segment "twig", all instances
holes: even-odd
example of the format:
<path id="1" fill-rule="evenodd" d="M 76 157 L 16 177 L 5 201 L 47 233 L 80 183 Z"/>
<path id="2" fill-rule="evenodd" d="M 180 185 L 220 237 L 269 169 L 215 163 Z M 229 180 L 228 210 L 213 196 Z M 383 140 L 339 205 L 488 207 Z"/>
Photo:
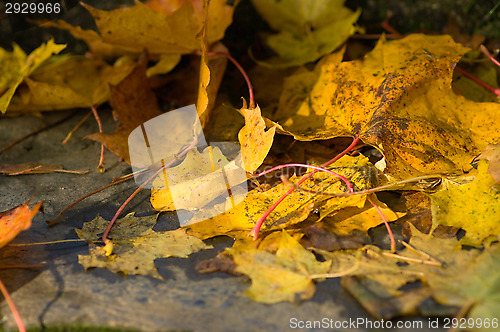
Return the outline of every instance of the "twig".
<path id="1" fill-rule="evenodd" d="M 2 281 L 0 279 L 0 290 L 4 297 L 13 315 L 17 325 L 19 332 L 26 332 L 26 330 L 23 322 L 15 305 L 8 291 Z"/>
<path id="2" fill-rule="evenodd" d="M 49 124 L 30 133 L 8 144 L 0 150 L 0 154 L 1 154 L 29 137 L 37 134 L 45 130 L 53 127 L 69 119 L 77 113 L 75 112 L 74 112 L 69 115 L 53 123 Z"/>
<path id="3" fill-rule="evenodd" d="M 381 39 L 379 38 L 383 35 L 379 34 L 355 34 L 350 37 L 350 39 L 359 39 L 366 40 Z M 387 34 L 384 36 L 388 39 L 398 39 L 402 38 L 398 35 L 392 34 Z"/>
<path id="4" fill-rule="evenodd" d="M 434 262 L 440 266 L 442 266 L 442 264 L 437 260 L 428 254 L 420 250 L 415 248 L 408 243 L 404 241 L 399 240 L 399 242 L 403 244 L 407 249 L 413 252 L 418 255 L 422 256 L 425 259 Z"/>
<path id="5" fill-rule="evenodd" d="M 476 303 L 476 301 L 474 300 L 469 300 L 469 301 L 465 303 L 457 314 L 455 318 L 456 318 L 459 323 L 460 321 L 460 319 L 466 317 L 466 316 L 471 309 Z M 452 325 L 448 332 L 453 332 L 457 331 L 458 328 L 458 324 L 455 326 Z"/>
<path id="6" fill-rule="evenodd" d="M 288 167 L 304 167 L 319 170 L 317 171 L 322 171 L 333 175 L 341 179 L 347 186 L 350 192 L 354 191 L 353 190 L 352 186 L 349 180 L 343 176 L 337 173 L 327 169 L 320 167 L 306 164 L 294 163 L 289 163 L 291 164 L 287 164 L 276 166 L 270 169 L 260 173 L 254 176 L 255 177 L 259 177 L 269 173 L 276 170 Z"/>
<path id="7" fill-rule="evenodd" d="M 438 262 L 427 260 L 426 260 L 415 258 L 408 257 L 393 253 L 383 252 L 382 254 L 385 256 L 396 259 L 404 261 L 427 265 L 438 267 L 442 267 L 442 264 Z"/>
<path id="8" fill-rule="evenodd" d="M 314 191 L 302 188 L 287 179 L 283 182 L 288 185 L 298 190 L 309 193 L 314 194 L 330 196 L 341 197 L 345 197 L 355 195 L 359 195 L 372 193 L 387 189 L 404 184 L 427 179 L 438 178 L 442 175 L 425 175 L 427 176 L 422 176 L 411 179 L 404 180 L 390 184 L 378 187 L 360 191 L 341 193 L 327 193 L 319 191 Z"/>
<path id="9" fill-rule="evenodd" d="M 253 228 L 248 235 L 253 237 L 255 241 L 258 237 L 259 231 L 262 225 L 265 220 L 278 205 L 290 194 L 295 190 L 295 188 L 291 188 L 283 195 L 265 212 L 257 222 Z M 350 151 L 356 146 L 359 141 L 359 137 L 355 137 L 350 145 L 343 151 L 335 157 L 322 165 L 320 167 L 324 168 L 335 162 L 346 154 Z M 297 185 L 299 185 L 319 171 L 315 169 L 311 172 L 305 175 L 298 181 Z"/>
<path id="10" fill-rule="evenodd" d="M 456 68 L 455 66 L 455 70 L 473 81 L 477 84 L 499 96 L 500 96 L 500 89 L 494 87 L 483 81 L 479 79 L 462 69 L 457 66 Z"/>
<path id="11" fill-rule="evenodd" d="M 0 265 L 0 269 L 39 269 L 43 268 L 44 265 L 42 264 L 29 265 L 23 264 L 17 264 L 15 265 Z"/>
<path id="12" fill-rule="evenodd" d="M 393 13 L 389 12 L 385 20 L 381 23 L 381 27 L 385 30 L 392 34 L 395 38 L 399 39 L 404 38 L 404 37 L 405 36 L 400 33 L 394 28 L 389 24 L 389 21 L 392 16 L 392 14 Z"/>
<path id="13" fill-rule="evenodd" d="M 30 246 L 41 245 L 56 244 L 60 243 L 79 242 L 87 242 L 86 240 L 80 239 L 68 239 L 64 240 L 59 240 L 43 242 L 29 243 L 19 243 L 11 244 L 13 243 L 7 244 L 7 246 L 18 247 Z"/>
<path id="14" fill-rule="evenodd" d="M 67 143 L 72 136 L 75 131 L 88 119 L 92 113 L 93 112 L 89 112 L 82 118 L 74 128 L 70 131 L 62 142 L 62 144 L 67 144 Z"/>
<path id="15" fill-rule="evenodd" d="M 134 178 L 134 174 L 131 174 L 119 179 L 114 181 L 113 182 L 98 189 L 97 189 L 90 193 L 85 195 L 74 201 L 64 208 L 54 219 L 46 221 L 49 226 L 52 226 L 56 224 L 60 219 L 65 212 L 73 206 L 83 200 L 93 195 L 114 185 L 124 182 L 133 178 Z"/>

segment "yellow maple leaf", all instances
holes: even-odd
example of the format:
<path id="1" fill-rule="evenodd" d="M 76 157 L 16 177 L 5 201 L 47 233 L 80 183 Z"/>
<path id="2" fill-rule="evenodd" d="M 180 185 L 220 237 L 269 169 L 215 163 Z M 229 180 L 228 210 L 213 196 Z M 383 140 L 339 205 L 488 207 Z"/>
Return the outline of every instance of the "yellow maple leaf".
<path id="1" fill-rule="evenodd" d="M 301 140 L 326 139 L 341 136 L 359 135 L 362 140 L 379 148 L 384 153 L 387 166 L 386 171 L 397 178 L 407 178 L 424 173 L 429 174 L 458 172 L 470 168 L 469 164 L 488 144 L 497 142 L 500 138 L 500 121 L 497 115 L 500 107 L 497 103 L 477 103 L 455 94 L 451 88 L 453 66 L 468 49 L 456 43 L 448 36 L 429 36 L 414 34 L 400 40 L 387 42 L 383 37 L 374 49 L 364 59 L 345 62 L 320 63 L 318 79 L 309 80 L 291 79 L 282 96 L 276 118 L 285 129 L 293 133 L 296 138 Z M 291 94 L 288 89 L 297 93 Z"/>
<path id="2" fill-rule="evenodd" d="M 264 192 L 257 188 L 249 192 L 243 201 L 234 207 L 228 206 L 228 202 L 222 204 L 226 211 L 212 218 L 212 209 L 203 209 L 189 221 L 190 225 L 186 226 L 187 232 L 203 239 L 219 235 L 247 236 L 240 231 L 247 231 L 254 227 L 257 221 L 275 201 L 291 188 L 287 184 L 281 183 Z M 347 206 L 358 205 L 365 200 L 361 195 L 354 198 L 340 199 L 319 193 L 337 193 L 345 190 L 345 185 L 336 177 L 317 173 L 302 183 L 301 188 L 312 192 L 296 190 L 285 198 L 273 211 L 265 221 L 264 230 L 275 231 L 296 224 L 306 219 L 313 210 L 317 208 L 321 210 L 326 201 L 329 211 L 336 211 Z M 360 155 L 356 157 L 344 156 L 331 166 L 336 167 L 335 171 L 344 175 L 352 174 L 352 164 L 362 165 L 367 162 L 367 158 Z M 290 182 L 297 182 L 298 178 L 294 175 L 290 178 Z"/>
<path id="3" fill-rule="evenodd" d="M 260 64 L 280 67 L 301 65 L 308 62 L 312 62 L 324 55 L 332 52 L 348 39 L 356 30 L 354 24 L 361 13 L 360 9 L 354 12 L 343 6 L 345 0 L 325 0 L 319 1 L 299 0 L 251 0 L 259 13 L 273 29 L 280 32 L 270 36 L 265 40 L 269 46 L 279 57 Z"/>
<path id="4" fill-rule="evenodd" d="M 184 230 L 180 229 L 172 231 L 158 232 L 153 231 L 152 227 L 156 224 L 157 215 L 142 217 L 135 217 L 133 212 L 118 220 L 109 233 L 109 237 L 113 242 L 113 254 L 108 256 L 102 248 L 91 243 L 97 241 L 109 222 L 98 216 L 91 221 L 84 224 L 82 229 L 76 229 L 77 234 L 80 238 L 90 242 L 89 249 L 89 255 L 79 255 L 78 260 L 86 269 L 94 267 L 102 267 L 116 273 L 148 275 L 155 278 L 162 279 L 155 266 L 154 262 L 155 258 L 170 257 L 186 257 L 190 254 L 203 249 L 212 248 L 197 238 L 187 235 Z"/>
<path id="5" fill-rule="evenodd" d="M 110 85 L 116 85 L 133 70 L 134 65 L 133 61 L 118 61 L 114 66 L 108 65 L 105 61 L 79 56 L 54 56 L 24 80 L 27 88 L 20 89 L 13 97 L 9 106 L 9 110 L 15 112 L 43 111 L 85 107 L 101 104 L 109 100 L 110 94 Z"/>
<path id="6" fill-rule="evenodd" d="M 234 186 L 246 181 L 246 176 L 243 170 L 237 166 L 235 161 L 229 162 L 218 147 L 207 147 L 201 154 L 195 149 L 189 150 L 185 158 L 180 164 L 165 171 L 153 181 L 153 188 L 151 192 L 151 204 L 156 210 L 165 211 L 172 211 L 177 209 L 194 210 L 198 210 L 220 196 L 228 196 L 228 191 L 227 184 Z M 240 202 L 239 196 L 234 188 L 233 196 L 236 200 L 235 205 Z M 224 168 L 224 173 L 220 170 Z"/>
<path id="7" fill-rule="evenodd" d="M 152 55 L 171 53 L 187 54 L 201 49 L 197 35 L 201 29 L 204 18 L 202 8 L 203 1 L 194 1 L 186 0 L 180 1 L 172 0 L 170 1 L 152 1 L 145 3 L 136 1 L 134 6 L 120 8 L 109 11 L 99 10 L 88 5 L 82 4 L 93 16 L 100 33 L 71 25 L 63 21 L 47 22 L 41 26 L 48 27 L 54 27 L 67 30 L 75 37 L 83 40 L 87 43 L 94 54 L 109 57 L 114 57 L 125 54 L 140 54 L 145 48 Z M 237 2 L 227 5 L 225 0 L 212 0 L 209 5 L 209 13 L 207 38 L 209 45 L 221 39 L 224 35 L 225 29 L 232 23 L 232 14 Z"/>
<path id="8" fill-rule="evenodd" d="M 67 46 L 63 44 L 56 44 L 53 40 L 49 40 L 47 43 L 43 44 L 28 55 L 18 46 L 14 43 L 13 47 L 13 51 L 9 52 L 1 48 L 0 49 L 0 109 L 1 113 L 5 113 L 10 102 L 13 96 L 21 82 L 40 66 L 45 61 L 53 54 L 58 53 Z"/>
<path id="9" fill-rule="evenodd" d="M 320 213 L 322 223 L 326 225 L 328 229 L 339 235 L 347 235 L 351 234 L 356 230 L 360 230 L 366 234 L 369 229 L 384 223 L 375 207 L 366 200 L 364 196 L 357 195 L 343 198 L 339 198 L 326 202 L 322 209 L 334 210 L 328 212 L 324 217 Z M 377 200 L 375 195 L 370 198 L 377 205 L 384 215 L 388 222 L 394 221 L 404 216 L 406 213 L 395 212 L 389 208 L 383 203 Z M 337 203 L 333 208 L 330 208 L 329 203 L 337 200 L 350 198 L 350 201 L 342 205 Z M 352 200 L 357 199 L 357 201 Z"/>
<path id="10" fill-rule="evenodd" d="M 498 240 L 500 232 L 500 194 L 494 186 L 493 178 L 487 173 L 488 165 L 486 161 L 480 161 L 478 165 L 478 171 L 476 179 L 472 183 L 462 185 L 430 195 L 432 203 L 431 207 L 433 223 L 434 228 L 440 224 L 462 228 L 466 231 L 465 236 L 459 241 L 463 244 L 477 247 L 482 245 L 483 241 L 489 242 Z"/>
<path id="11" fill-rule="evenodd" d="M 317 261 L 313 253 L 308 251 L 296 240 L 283 230 L 281 240 L 275 255 L 264 250 L 250 249 L 239 247 L 226 249 L 233 257 L 234 261 L 237 266 L 236 271 L 247 275 L 252 279 L 252 286 L 244 293 L 256 301 L 266 303 L 275 303 L 284 301 L 295 302 L 311 298 L 314 294 L 315 288 L 312 275 L 326 273 L 330 268 L 331 262 L 321 262 Z"/>
<path id="12" fill-rule="evenodd" d="M 253 173 L 263 162 L 271 148 L 277 126 L 275 125 L 266 131 L 266 123 L 261 115 L 261 111 L 258 105 L 253 108 L 248 109 L 245 101 L 243 106 L 239 111 L 245 117 L 245 126 L 238 132 L 238 138 L 241 145 L 241 149 L 244 167 L 247 172 Z"/>

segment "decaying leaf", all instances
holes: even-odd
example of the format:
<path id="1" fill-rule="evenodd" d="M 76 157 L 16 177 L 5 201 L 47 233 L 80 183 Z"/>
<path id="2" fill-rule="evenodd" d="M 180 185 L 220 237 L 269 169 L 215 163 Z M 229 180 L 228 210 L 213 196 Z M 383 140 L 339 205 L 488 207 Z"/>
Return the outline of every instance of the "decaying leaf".
<path id="1" fill-rule="evenodd" d="M 172 257 L 185 257 L 200 250 L 211 248 L 198 239 L 188 235 L 181 229 L 172 231 L 158 232 L 153 231 L 152 228 L 156 222 L 157 215 L 146 217 L 136 217 L 132 213 L 118 220 L 109 233 L 109 237 L 113 243 L 113 255 L 107 256 L 102 248 L 91 243 L 97 241 L 109 222 L 98 216 L 90 222 L 85 223 L 82 229 L 76 231 L 79 237 L 89 242 L 89 255 L 79 255 L 79 262 L 87 269 L 93 267 L 102 267 L 116 273 L 121 272 L 125 274 L 140 274 L 162 279 L 155 266 L 154 262 L 155 258 Z"/>
<path id="2" fill-rule="evenodd" d="M 41 202 L 34 205 L 33 209 L 29 209 L 28 203 L 20 205 L 12 209 L 6 211 L 0 212 L 0 248 L 4 246 L 16 237 L 21 231 L 26 230 L 31 226 L 31 222 L 33 218 L 39 211 L 42 206 Z"/>
<path id="3" fill-rule="evenodd" d="M 478 247 L 482 245 L 483 241 L 489 242 L 494 241 L 498 241 L 500 232 L 500 194 L 494 186 L 494 179 L 487 173 L 488 165 L 486 161 L 480 161 L 478 165 L 478 173 L 476 178 L 473 182 L 455 187 L 450 189 L 441 191 L 431 195 L 432 205 L 433 228 L 440 224 L 462 228 L 466 231 L 465 236 L 461 239 L 460 243 Z"/>
<path id="4" fill-rule="evenodd" d="M 399 252 L 399 256 L 385 253 L 374 247 L 366 247 L 363 255 L 347 251 L 319 252 L 327 259 L 332 260 L 332 271 L 349 271 L 348 275 L 357 277 L 343 279 L 343 284 L 371 314 L 377 317 L 387 319 L 398 316 L 418 313 L 421 305 L 430 297 L 444 305 L 450 306 L 453 315 L 461 308 L 472 305 L 473 310 L 469 311 L 469 317 L 484 317 L 498 311 L 498 273 L 491 273 L 491 268 L 500 258 L 498 245 L 491 246 L 482 251 L 475 249 L 467 250 L 461 249 L 457 238 L 441 239 L 420 232 L 411 224 L 412 236 L 409 242 L 414 249 L 405 248 Z M 405 284 L 421 282 L 407 290 L 401 289 Z M 399 260 L 408 264 L 398 264 Z"/>
<path id="5" fill-rule="evenodd" d="M 112 88 L 111 92 L 110 103 L 113 108 L 115 116 L 120 122 L 114 133 L 97 133 L 87 136 L 86 138 L 99 141 L 115 154 L 123 158 L 126 162 L 130 163 L 130 158 L 128 146 L 128 138 L 130 133 L 137 127 L 141 125 L 148 120 L 162 114 L 162 112 L 158 104 L 156 96 L 150 87 L 146 72 L 147 60 L 144 55 L 130 73 L 117 85 Z"/>
<path id="6" fill-rule="evenodd" d="M 266 127 L 264 119 L 262 118 L 260 109 L 258 105 L 253 108 L 248 109 L 246 106 L 246 101 L 243 106 L 239 111 L 245 117 L 245 126 L 239 131 L 238 138 L 241 145 L 241 149 L 244 167 L 247 172 L 252 173 L 260 166 L 266 157 L 272 145 L 276 129 L 276 125 L 270 128 L 266 131 Z"/>
<path id="7" fill-rule="evenodd" d="M 272 66 L 295 66 L 315 61 L 324 55 L 332 52 L 348 39 L 356 30 L 354 24 L 361 13 L 360 9 L 354 12 L 343 6 L 345 0 L 328 0 L 311 2 L 307 0 L 251 0 L 259 13 L 273 29 L 280 32 L 265 39 L 269 46 L 280 58 L 272 59 L 266 63 Z"/>
<path id="8" fill-rule="evenodd" d="M 28 55 L 18 46 L 14 43 L 13 47 L 13 51 L 9 52 L 0 48 L 0 109 L 1 113 L 5 113 L 13 96 L 21 82 L 37 69 L 39 66 L 53 54 L 57 54 L 67 46 L 64 45 L 55 44 L 53 40 L 49 40 L 47 43 L 43 44 Z"/>
<path id="9" fill-rule="evenodd" d="M 449 36 L 426 36 L 414 33 L 400 40 L 387 42 L 383 37 L 374 49 L 362 60 L 344 62 L 322 63 L 317 81 L 311 86 L 310 81 L 292 77 L 283 94 L 291 97 L 281 99 L 276 118 L 285 129 L 293 133 L 296 139 L 307 140 L 357 135 L 366 143 L 376 146 L 384 153 L 387 166 L 386 172 L 398 178 L 408 178 L 414 175 L 461 172 L 470 168 L 469 164 L 488 144 L 497 142 L 500 138 L 499 103 L 477 103 L 455 94 L 450 86 L 454 65 L 468 49 L 453 42 Z"/>
<path id="10" fill-rule="evenodd" d="M 466 306 L 471 306 L 468 317 L 477 318 L 496 317 L 499 311 L 500 305 L 499 297 L 500 291 L 498 287 L 500 278 L 497 270 L 491 268 L 498 264 L 500 259 L 500 247 L 496 243 L 483 251 L 475 250 L 457 250 L 458 244 L 457 239 L 439 239 L 421 234 L 417 231 L 413 231 L 413 236 L 410 243 L 444 263 L 442 268 L 419 265 L 415 267 L 424 273 L 426 281 L 433 290 L 433 297 L 442 304 L 462 308 Z"/>
<path id="11" fill-rule="evenodd" d="M 237 248 L 226 249 L 232 255 L 234 261 L 237 266 L 235 271 L 249 276 L 252 280 L 252 286 L 244 293 L 256 301 L 266 303 L 275 303 L 284 301 L 293 302 L 309 299 L 314 295 L 315 289 L 314 283 L 312 279 L 312 274 L 325 274 L 330 268 L 330 262 L 318 262 L 312 253 L 303 248 L 303 246 L 290 236 L 287 232 L 283 231 L 281 240 L 276 254 L 272 254 L 267 251 L 255 249 L 251 250 L 240 250 Z"/>

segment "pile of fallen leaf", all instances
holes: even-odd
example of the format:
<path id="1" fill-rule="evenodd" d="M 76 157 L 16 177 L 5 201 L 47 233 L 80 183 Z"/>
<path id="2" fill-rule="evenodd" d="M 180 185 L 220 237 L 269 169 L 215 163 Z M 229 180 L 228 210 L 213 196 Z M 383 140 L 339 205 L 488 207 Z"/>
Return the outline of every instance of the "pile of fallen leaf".
<path id="1" fill-rule="evenodd" d="M 356 25 L 361 10 L 351 11 L 338 1 L 251 0 L 255 8 L 271 29 L 259 35 L 266 53 L 250 48 L 253 69 L 247 68 L 255 90 L 241 108 L 231 106 L 230 100 L 235 98 L 219 90 L 226 70 L 228 49 L 222 42 L 226 28 L 232 23 L 232 15 L 238 0 L 229 5 L 226 0 L 170 0 L 152 0 L 107 12 L 82 4 L 93 16 L 99 31 L 85 30 L 62 21 L 43 23 L 48 27 L 63 28 L 89 45 L 88 55 L 59 54 L 66 47 L 50 40 L 28 55 L 14 44 L 12 51 L 0 49 L 0 110 L 8 115 L 75 108 L 96 108 L 109 102 L 117 121 L 116 132 L 89 135 L 129 164 L 128 137 L 134 128 L 170 109 L 195 103 L 206 134 L 219 140 L 239 140 L 250 189 L 244 200 L 224 213 L 212 213 L 226 204 L 213 198 L 183 227 L 175 231 L 153 232 L 157 218 L 128 215 L 116 221 L 108 236 L 114 245 L 111 253 L 99 240 L 109 222 L 99 216 L 76 231 L 79 238 L 89 242 L 89 254 L 78 258 L 84 268 L 101 267 L 117 272 L 161 278 L 154 265 L 156 257 L 184 257 L 209 247 L 202 241 L 220 235 L 235 239 L 233 246 L 197 266 L 200 273 L 222 271 L 251 278 L 251 286 L 245 293 L 257 302 L 304 301 L 314 296 L 316 282 L 341 276 L 343 285 L 374 317 L 388 319 L 403 315 L 446 315 L 474 318 L 494 318 L 500 315 L 500 274 L 495 267 L 500 263 L 500 110 L 498 96 L 453 70 L 459 61 L 474 75 L 497 89 L 497 68 L 477 51 L 458 43 L 449 35 L 412 34 L 397 40 L 388 40 L 382 35 L 371 51 L 348 39 L 361 29 Z M 260 171 L 286 162 L 321 166 L 352 143 L 352 138 L 360 140 L 357 146 L 325 169 L 342 175 L 353 185 L 353 194 L 339 177 L 303 166 L 281 181 L 253 177 Z M 157 211 L 175 211 L 171 193 L 159 176 L 153 183 L 150 202 Z M 385 222 L 380 213 L 393 225 L 403 226 L 396 253 L 387 244 L 375 239 L 372 230 Z M 17 225 L 1 216 L 0 247 L 28 225 L 39 205 Z M 180 172 L 190 168 L 206 151 L 195 151 L 176 166 Z M 268 211 L 261 230 L 255 230 L 256 222 Z M 11 164 L 0 169 L 15 169 L 14 174 L 27 173 Z M 397 193 L 397 198 L 387 199 L 386 192 Z M 44 168 L 32 164 L 31 173 Z"/>

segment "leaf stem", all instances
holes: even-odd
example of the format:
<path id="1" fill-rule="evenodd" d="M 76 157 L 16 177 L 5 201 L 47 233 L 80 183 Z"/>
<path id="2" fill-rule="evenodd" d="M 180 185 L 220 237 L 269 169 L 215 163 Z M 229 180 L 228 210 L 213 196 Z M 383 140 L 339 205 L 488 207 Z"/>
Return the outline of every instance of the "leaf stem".
<path id="1" fill-rule="evenodd" d="M 387 257 L 392 258 L 399 260 L 404 261 L 415 263 L 432 266 L 437 267 L 442 267 L 442 265 L 438 262 L 433 261 L 429 260 L 425 260 L 417 258 L 413 258 L 400 255 L 393 253 L 383 252 L 383 255 Z"/>
<path id="2" fill-rule="evenodd" d="M 500 67 L 500 62 L 498 61 L 493 57 L 485 46 L 481 44 L 479 48 L 481 52 L 485 55 L 494 63 L 498 66 Z M 500 5 L 500 2 L 499 3 Z"/>
<path id="3" fill-rule="evenodd" d="M 99 163 L 97 167 L 97 171 L 100 173 L 104 173 L 105 172 L 104 163 L 104 145 L 105 144 L 101 143 L 101 153 Z M 94 116 L 98 125 L 99 131 L 99 133 L 103 133 L 102 123 L 96 109 L 94 105 L 92 105 L 91 109 Z"/>
<path id="4" fill-rule="evenodd" d="M 0 290 L 4 297 L 13 315 L 17 325 L 19 332 L 26 332 L 26 330 L 24 324 L 16 307 L 7 289 L 1 280 L 0 281 Z"/>
<path id="5" fill-rule="evenodd" d="M 62 142 L 62 144 L 67 144 L 67 143 L 72 136 L 83 124 L 92 114 L 92 112 L 89 112 L 82 118 L 74 128 L 70 131 Z"/>
<path id="6" fill-rule="evenodd" d="M 262 225 L 265 220 L 280 203 L 289 195 L 295 190 L 295 188 L 291 188 L 283 195 L 262 215 L 248 235 L 248 236 L 252 236 L 255 241 L 258 237 L 258 234 Z M 332 164 L 349 152 L 357 145 L 359 141 L 359 137 L 355 136 L 353 141 L 346 149 L 336 156 L 327 162 L 320 166 L 324 168 Z M 299 185 L 305 181 L 319 171 L 316 169 L 311 172 L 305 175 L 298 181 L 297 185 Z"/>
<path id="7" fill-rule="evenodd" d="M 381 27 L 385 30 L 393 35 L 396 39 L 400 39 L 405 38 L 403 37 L 405 36 L 400 33 L 393 27 L 389 24 L 389 21 L 392 16 L 392 13 L 389 13 L 386 18 L 381 24 Z"/>
<path id="8" fill-rule="evenodd" d="M 302 188 L 286 179 L 283 182 L 288 185 L 297 189 L 308 193 L 322 195 L 338 197 L 345 197 L 354 195 L 358 195 L 367 194 L 380 191 L 404 184 L 422 180 L 427 179 L 440 178 L 440 175 L 425 175 L 427 176 L 422 176 L 393 183 L 378 187 L 355 192 L 337 193 L 327 193 L 318 191 L 314 191 Z"/>
<path id="9" fill-rule="evenodd" d="M 353 192 L 353 188 L 349 180 L 343 176 L 337 173 L 327 169 L 321 167 L 305 164 L 295 163 L 291 163 L 289 164 L 285 164 L 277 166 L 265 171 L 258 174 L 253 177 L 259 177 L 261 176 L 269 173 L 276 170 L 288 167 L 304 167 L 319 170 L 317 171 L 322 171 L 333 175 L 341 179 L 347 186 L 349 190 L 349 192 Z"/>
<path id="10" fill-rule="evenodd" d="M 392 231 L 385 216 L 379 207 L 372 201 L 370 197 L 367 196 L 367 199 L 373 206 L 377 211 L 382 219 L 387 230 L 390 238 L 391 246 L 391 250 L 392 252 L 396 252 L 396 242 Z"/>
<path id="11" fill-rule="evenodd" d="M 248 87 L 249 93 L 249 106 L 250 108 L 254 108 L 255 106 L 253 88 L 250 80 L 247 74 L 241 65 L 229 54 L 225 52 L 208 52 L 207 55 L 220 55 L 224 56 L 234 64 L 240 72 L 244 78 Z"/>
<path id="12" fill-rule="evenodd" d="M 494 87 L 483 81 L 479 79 L 462 69 L 457 66 L 456 68 L 455 66 L 455 70 L 473 81 L 484 88 L 490 91 L 499 96 L 500 96 L 500 89 Z"/>

